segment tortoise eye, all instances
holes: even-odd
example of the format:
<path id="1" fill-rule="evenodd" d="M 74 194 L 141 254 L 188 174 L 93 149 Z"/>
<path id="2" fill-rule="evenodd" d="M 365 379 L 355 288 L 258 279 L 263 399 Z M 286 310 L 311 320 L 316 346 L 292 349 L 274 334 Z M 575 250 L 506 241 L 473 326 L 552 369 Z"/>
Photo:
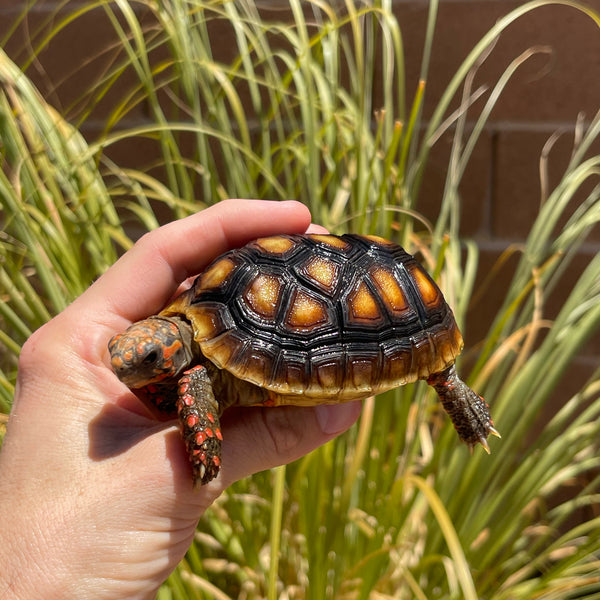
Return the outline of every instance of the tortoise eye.
<path id="1" fill-rule="evenodd" d="M 158 357 L 158 353 L 155 351 L 151 351 L 144 357 L 143 361 L 142 361 L 144 365 L 151 365 L 155 363 Z"/>

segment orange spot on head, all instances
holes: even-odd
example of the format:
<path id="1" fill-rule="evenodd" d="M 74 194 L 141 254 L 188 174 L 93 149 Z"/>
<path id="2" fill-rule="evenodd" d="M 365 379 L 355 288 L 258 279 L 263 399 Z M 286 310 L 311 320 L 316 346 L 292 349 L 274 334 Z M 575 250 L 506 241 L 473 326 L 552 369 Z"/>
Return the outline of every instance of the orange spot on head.
<path id="1" fill-rule="evenodd" d="M 182 342 L 176 338 L 169 346 L 164 346 L 163 351 L 163 357 L 166 359 L 171 359 L 182 347 Z"/>
<path id="2" fill-rule="evenodd" d="M 111 358 L 111 363 L 114 368 L 119 368 L 123 366 L 124 362 L 120 356 L 116 355 Z"/>

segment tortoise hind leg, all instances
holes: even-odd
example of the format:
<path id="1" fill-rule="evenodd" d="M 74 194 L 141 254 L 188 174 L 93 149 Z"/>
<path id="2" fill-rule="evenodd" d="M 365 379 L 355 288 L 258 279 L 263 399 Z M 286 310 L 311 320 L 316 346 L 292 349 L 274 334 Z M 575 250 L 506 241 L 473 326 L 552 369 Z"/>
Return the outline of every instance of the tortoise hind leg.
<path id="1" fill-rule="evenodd" d="M 488 454 L 490 453 L 489 445 L 487 441 L 488 434 L 492 434 L 500 437 L 498 431 L 494 428 L 487 403 L 458 377 L 455 366 L 453 365 L 439 373 L 431 374 L 427 381 L 437 392 L 445 410 L 448 414 L 461 440 L 467 444 L 472 451 L 477 443 L 481 443 Z"/>
<path id="2" fill-rule="evenodd" d="M 190 460 L 192 464 L 194 485 L 203 485 L 209 482 L 217 476 L 220 468 L 221 460 L 221 445 L 222 437 L 219 418 L 219 406 L 214 395 L 211 382 L 206 367 L 199 365 L 185 372 L 179 382 L 178 391 L 177 410 L 182 430 L 182 437 L 186 445 Z"/>

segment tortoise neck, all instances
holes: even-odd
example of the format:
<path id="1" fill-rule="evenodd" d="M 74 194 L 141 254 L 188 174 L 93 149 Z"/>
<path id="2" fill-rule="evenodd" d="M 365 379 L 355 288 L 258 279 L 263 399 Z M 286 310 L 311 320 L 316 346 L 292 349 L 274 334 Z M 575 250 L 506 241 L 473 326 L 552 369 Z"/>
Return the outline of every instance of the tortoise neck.
<path id="1" fill-rule="evenodd" d="M 192 326 L 185 318 L 178 316 L 167 316 L 157 315 L 149 318 L 152 319 L 156 319 L 169 322 L 175 325 L 178 329 L 185 352 L 188 358 L 188 364 L 191 364 L 192 359 L 197 359 L 200 355 L 199 347 L 195 340 Z"/>

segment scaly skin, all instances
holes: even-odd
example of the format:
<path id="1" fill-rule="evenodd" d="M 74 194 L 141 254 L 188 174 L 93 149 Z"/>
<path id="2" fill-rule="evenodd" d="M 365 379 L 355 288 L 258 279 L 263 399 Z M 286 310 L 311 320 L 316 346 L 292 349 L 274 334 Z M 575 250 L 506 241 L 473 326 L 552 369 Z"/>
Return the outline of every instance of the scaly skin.
<path id="1" fill-rule="evenodd" d="M 426 382 L 435 389 L 461 440 L 467 444 L 471 450 L 480 442 L 489 455 L 490 451 L 487 439 L 489 433 L 501 437 L 493 425 L 487 403 L 458 377 L 454 364 L 440 373 L 431 374 Z"/>
<path id="2" fill-rule="evenodd" d="M 181 424 L 182 434 L 193 469 L 194 485 L 204 485 L 217 476 L 221 463 L 221 442 L 223 438 L 221 433 L 219 415 L 219 405 L 215 399 L 207 369 L 201 365 L 197 365 L 184 373 L 183 377 L 179 380 L 178 389 L 177 414 Z"/>

